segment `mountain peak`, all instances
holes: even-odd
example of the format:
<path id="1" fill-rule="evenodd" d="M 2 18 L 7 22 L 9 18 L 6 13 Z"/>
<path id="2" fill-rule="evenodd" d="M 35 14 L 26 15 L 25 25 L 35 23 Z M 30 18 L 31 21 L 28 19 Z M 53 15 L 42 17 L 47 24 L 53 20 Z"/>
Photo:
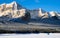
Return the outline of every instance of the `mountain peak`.
<path id="1" fill-rule="evenodd" d="M 56 16 L 56 12 L 55 11 L 51 11 L 50 14 L 50 16 Z"/>
<path id="2" fill-rule="evenodd" d="M 14 1 L 13 0 L 12 4 L 16 4 L 18 2 Z"/>
<path id="3" fill-rule="evenodd" d="M 39 10 L 41 13 L 45 13 L 46 11 L 41 8 L 39 8 Z"/>
<path id="4" fill-rule="evenodd" d="M 8 17 L 12 16 L 10 17 L 15 18 L 22 17 L 24 14 L 26 9 L 25 9 L 19 4 L 15 1 L 14 1 L 11 3 L 7 4 L 5 3 L 0 6 L 0 17 L 3 16 L 10 16 Z"/>

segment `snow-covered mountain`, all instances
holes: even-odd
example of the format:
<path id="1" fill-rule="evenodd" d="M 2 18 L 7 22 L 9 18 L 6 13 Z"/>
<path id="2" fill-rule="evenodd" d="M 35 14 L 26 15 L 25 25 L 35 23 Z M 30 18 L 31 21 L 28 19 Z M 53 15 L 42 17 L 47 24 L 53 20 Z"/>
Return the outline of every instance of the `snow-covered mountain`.
<path id="1" fill-rule="evenodd" d="M 59 14 L 54 11 L 50 11 L 50 12 L 48 12 L 42 9 L 42 8 L 34 9 L 34 10 L 29 10 L 29 9 L 24 8 L 24 7 L 18 4 L 17 2 L 14 1 L 14 2 L 7 4 L 5 3 L 0 5 L 0 21 L 2 20 L 2 21 L 6 21 L 7 20 L 7 21 L 14 21 L 15 22 L 15 21 L 22 22 L 29 20 L 29 21 L 34 21 L 30 19 L 36 19 L 35 22 L 38 22 L 39 21 L 39 22 L 42 22 L 42 23 L 53 23 L 53 24 L 57 22 L 57 24 L 60 24 L 60 23 L 58 23 L 59 20 L 58 20 L 59 19 Z M 36 20 L 38 20 L 38 21 L 36 21 Z M 22 18 L 22 19 L 19 18 Z M 22 19 L 24 19 L 22 20 Z M 38 20 L 39 19 L 39 20 Z"/>
<path id="2" fill-rule="evenodd" d="M 37 18 L 35 19 L 40 18 L 48 18 L 48 12 L 47 12 L 41 8 L 38 9 L 30 10 L 31 18 Z"/>
<path id="3" fill-rule="evenodd" d="M 0 5 L 0 16 L 9 16 L 11 18 L 16 18 L 24 16 L 26 12 L 26 9 L 14 1 L 15 2 L 13 2 L 9 4 L 5 4 L 5 3 Z"/>
<path id="4" fill-rule="evenodd" d="M 51 18 L 53 16 L 57 16 L 57 13 L 55 11 L 51 11 L 50 13 L 49 11 Z"/>
<path id="5" fill-rule="evenodd" d="M 52 16 L 56 16 L 57 14 L 57 13 L 53 11 L 49 12 L 47 12 L 41 8 L 32 10 L 27 9 L 17 3 L 18 2 L 13 1 L 12 3 L 7 4 L 5 3 L 0 5 L 0 16 L 9 16 L 11 18 L 16 18 L 24 16 L 26 12 L 29 12 L 31 16 L 31 18 L 41 17 L 44 18 L 49 18 L 51 16 L 52 18 Z M 49 16 L 49 15 L 50 15 L 50 16 Z"/>
<path id="6" fill-rule="evenodd" d="M 45 18 L 48 18 L 48 12 L 47 12 L 41 8 L 39 8 L 39 15 L 38 13 L 39 17 Z"/>

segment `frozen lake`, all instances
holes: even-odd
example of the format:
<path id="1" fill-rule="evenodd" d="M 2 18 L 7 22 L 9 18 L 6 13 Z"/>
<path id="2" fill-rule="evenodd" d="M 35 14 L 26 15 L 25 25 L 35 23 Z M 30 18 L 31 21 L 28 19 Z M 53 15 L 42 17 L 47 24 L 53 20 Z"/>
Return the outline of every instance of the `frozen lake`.
<path id="1" fill-rule="evenodd" d="M 60 38 L 60 33 L 48 33 L 50 34 L 46 33 L 41 33 L 37 34 L 0 34 L 0 38 Z"/>

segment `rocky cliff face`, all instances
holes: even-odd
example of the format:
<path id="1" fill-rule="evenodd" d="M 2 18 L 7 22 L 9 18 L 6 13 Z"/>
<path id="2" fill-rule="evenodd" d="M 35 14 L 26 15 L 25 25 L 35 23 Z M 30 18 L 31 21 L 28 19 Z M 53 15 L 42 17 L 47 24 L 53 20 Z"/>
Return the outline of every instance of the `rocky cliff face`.
<path id="1" fill-rule="evenodd" d="M 38 13 L 39 17 L 44 18 L 48 18 L 49 16 L 48 17 L 48 12 L 47 12 L 44 10 L 40 8 L 39 9 L 39 15 Z"/>
<path id="2" fill-rule="evenodd" d="M 27 10 L 27 9 L 23 7 L 14 1 L 15 2 L 13 2 L 9 4 L 5 4 L 5 3 L 0 5 L 0 21 L 12 21 L 16 22 L 14 21 L 20 22 L 21 21 L 21 22 L 24 21 L 22 22 L 29 20 L 30 18 L 30 14 Z M 20 21 L 19 21 L 19 20 L 20 20 Z"/>
<path id="3" fill-rule="evenodd" d="M 11 17 L 9 18 L 16 18 L 24 16 L 26 12 L 26 9 L 25 9 L 17 3 L 15 2 L 13 2 L 9 4 L 4 4 L 0 5 L 0 16 L 6 16 L 7 15 Z"/>

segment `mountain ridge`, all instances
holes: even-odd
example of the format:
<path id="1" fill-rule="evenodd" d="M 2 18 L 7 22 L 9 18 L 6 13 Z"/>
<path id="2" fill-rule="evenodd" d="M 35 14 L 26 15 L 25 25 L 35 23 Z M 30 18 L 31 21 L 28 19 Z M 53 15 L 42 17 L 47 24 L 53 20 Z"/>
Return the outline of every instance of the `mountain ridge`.
<path id="1" fill-rule="evenodd" d="M 59 17 L 60 17 L 58 14 L 59 13 L 54 12 L 56 11 L 47 12 L 41 8 L 33 10 L 30 10 L 21 6 L 22 5 L 17 4 L 17 2 L 13 1 L 15 2 L 13 2 L 9 4 L 4 4 L 0 5 L 0 21 L 7 21 L 18 22 L 22 23 L 20 22 L 24 23 L 35 22 L 46 23 L 51 24 L 55 24 L 60 25 L 60 21 L 59 23 L 60 19 Z"/>

